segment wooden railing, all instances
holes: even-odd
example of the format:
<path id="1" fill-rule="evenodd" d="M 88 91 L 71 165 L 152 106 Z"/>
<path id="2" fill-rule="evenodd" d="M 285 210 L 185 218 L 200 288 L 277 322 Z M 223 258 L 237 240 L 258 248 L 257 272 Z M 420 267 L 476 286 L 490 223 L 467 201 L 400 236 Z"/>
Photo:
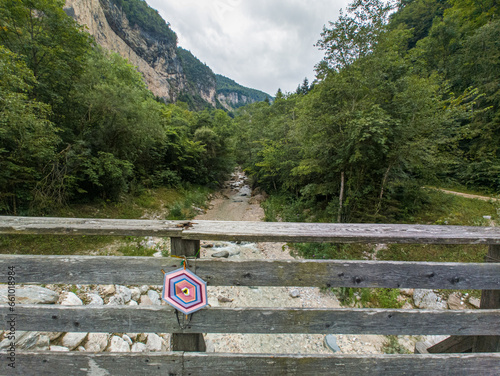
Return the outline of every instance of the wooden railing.
<path id="1" fill-rule="evenodd" d="M 495 375 L 500 373 L 500 298 L 500 228 L 480 227 L 401 225 L 282 223 L 203 221 L 108 220 L 95 219 L 0 217 L 0 234 L 126 235 L 172 237 L 172 254 L 191 256 L 196 254 L 202 240 L 289 242 L 461 244 L 490 244 L 488 263 L 453 263 L 417 262 L 313 260 L 190 260 L 188 267 L 212 286 L 279 286 L 368 287 L 444 289 L 483 289 L 482 310 L 342 309 L 300 308 L 206 308 L 195 313 L 185 330 L 180 328 L 174 309 L 168 306 L 84 306 L 32 305 L 16 306 L 18 330 L 60 332 L 173 333 L 172 341 L 173 353 L 90 353 L 20 352 L 16 354 L 16 369 L 7 369 L 7 353 L 0 354 L 1 374 L 26 375 L 200 375 L 223 374 L 250 375 L 280 374 L 315 375 L 404 374 Z M 417 335 L 449 335 L 472 339 L 473 354 L 361 355 L 297 355 L 204 353 L 203 333 L 291 333 Z M 7 283 L 8 266 L 15 266 L 17 284 L 81 284 L 162 285 L 162 268 L 167 272 L 179 268 L 179 260 L 175 258 L 0 255 L 0 283 Z M 4 329 L 8 322 L 9 306 L 1 305 L 0 312 Z"/>

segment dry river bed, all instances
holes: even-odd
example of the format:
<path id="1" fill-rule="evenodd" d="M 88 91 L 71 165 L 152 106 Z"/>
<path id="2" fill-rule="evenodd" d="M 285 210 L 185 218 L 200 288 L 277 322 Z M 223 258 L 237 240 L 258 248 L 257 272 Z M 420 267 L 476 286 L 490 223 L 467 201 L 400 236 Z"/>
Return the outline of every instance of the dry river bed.
<path id="1" fill-rule="evenodd" d="M 209 300 L 210 306 L 234 307 L 287 307 L 340 308 L 341 304 L 331 291 L 323 291 L 314 287 L 250 287 L 208 287 Z M 269 353 L 324 354 L 333 353 L 324 343 L 325 335 L 311 334 L 206 334 L 208 348 L 220 352 Z M 209 210 L 194 219 L 203 220 L 260 221 L 265 215 L 259 203 L 265 198 L 258 194 L 254 196 L 246 183 L 246 177 L 240 171 L 236 171 L 224 190 L 212 201 Z M 230 259 L 293 259 L 285 243 L 247 243 L 239 244 L 228 242 L 202 242 L 201 258 L 210 257 L 215 254 L 227 251 Z M 342 353 L 369 354 L 382 353 L 386 337 L 378 335 L 336 335 L 336 341 Z M 399 342 L 413 352 L 416 337 L 399 336 Z"/>

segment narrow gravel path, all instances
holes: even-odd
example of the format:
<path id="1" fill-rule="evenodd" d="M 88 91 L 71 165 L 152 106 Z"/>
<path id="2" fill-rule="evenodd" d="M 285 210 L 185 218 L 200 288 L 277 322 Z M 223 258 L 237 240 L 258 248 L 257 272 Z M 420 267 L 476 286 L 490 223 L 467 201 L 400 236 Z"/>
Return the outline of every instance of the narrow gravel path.
<path id="1" fill-rule="evenodd" d="M 432 187 L 428 187 L 428 189 L 432 189 L 440 191 L 444 193 L 450 194 L 462 197 L 473 199 L 477 199 L 485 201 L 493 201 L 495 202 L 500 201 L 500 199 L 487 196 L 471 194 L 464 193 L 440 188 Z"/>

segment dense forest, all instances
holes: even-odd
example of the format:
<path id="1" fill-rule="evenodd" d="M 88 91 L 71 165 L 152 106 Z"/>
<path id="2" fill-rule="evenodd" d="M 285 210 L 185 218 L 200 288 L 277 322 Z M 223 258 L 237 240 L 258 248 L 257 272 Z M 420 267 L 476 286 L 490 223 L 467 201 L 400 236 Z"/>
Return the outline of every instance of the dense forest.
<path id="1" fill-rule="evenodd" d="M 273 102 L 261 97 L 259 102 L 238 109 L 234 119 L 221 109 L 190 111 L 193 107 L 204 108 L 201 98 L 185 98 L 176 104 L 161 103 L 148 91 L 140 74 L 126 60 L 97 46 L 93 39 L 62 10 L 63 0 L 4 0 L 0 5 L 0 214 L 42 214 L 68 203 L 97 200 L 120 200 L 123 194 L 138 192 L 146 188 L 194 183 L 217 187 L 237 161 L 253 177 L 253 184 L 271 193 L 270 203 L 280 203 L 285 220 L 352 222 L 405 221 L 428 200 L 423 185 L 458 184 L 498 193 L 500 189 L 500 10 L 495 0 L 412 0 L 393 2 L 355 0 L 339 18 L 325 27 L 316 45 L 325 52 L 324 59 L 316 65 L 317 76 L 310 85 L 306 78 L 294 93 L 277 92 Z M 213 72 L 187 51 L 178 49 L 186 74 L 200 78 L 199 82 L 215 79 Z M 144 26 L 143 0 L 118 2 L 137 25 Z M 150 31 L 175 38 L 168 25 L 149 24 Z M 235 89 L 233 81 L 217 75 L 220 90 Z"/>
<path id="2" fill-rule="evenodd" d="M 42 214 L 62 205 L 95 199 L 118 200 L 126 192 L 138 192 L 147 187 L 172 186 L 190 182 L 205 185 L 217 186 L 232 168 L 232 145 L 228 139 L 232 125 L 231 118 L 222 110 L 213 110 L 196 113 L 188 110 L 186 104 L 168 105 L 158 102 L 145 86 L 142 76 L 124 59 L 97 46 L 93 39 L 63 11 L 63 0 L 4 0 L 0 7 L 0 213 L 17 214 Z"/>
<path id="3" fill-rule="evenodd" d="M 238 133 L 237 159 L 253 176 L 255 184 L 274 194 L 286 220 L 349 222 L 405 221 L 426 202 L 426 192 L 420 188 L 425 184 L 453 183 L 498 193 L 500 188 L 500 9 L 496 1 L 443 0 L 420 0 L 391 2 L 356 0 L 334 21 L 324 28 L 316 45 L 325 52 L 324 59 L 316 65 L 317 76 L 311 86 L 306 79 L 294 93 L 282 93 L 280 89 L 273 104 L 259 102 L 242 108 L 235 120 Z"/>

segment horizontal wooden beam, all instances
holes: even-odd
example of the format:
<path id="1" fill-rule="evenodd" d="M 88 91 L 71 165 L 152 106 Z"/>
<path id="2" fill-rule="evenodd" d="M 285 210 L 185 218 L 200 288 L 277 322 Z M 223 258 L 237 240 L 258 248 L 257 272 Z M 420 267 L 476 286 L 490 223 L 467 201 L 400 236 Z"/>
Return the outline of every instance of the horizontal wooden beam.
<path id="1" fill-rule="evenodd" d="M 316 260 L 232 260 L 198 259 L 188 261 L 190 269 L 212 286 L 306 286 L 329 287 L 375 287 L 398 288 L 448 289 L 500 289 L 500 263 L 443 263 L 421 262 L 363 261 Z M 163 283 L 162 269 L 167 272 L 180 268 L 181 261 L 175 258 L 129 257 L 105 256 L 42 256 L 20 255 L 0 255 L 0 282 L 7 283 L 8 267 L 14 266 L 17 284 L 28 283 L 103 284 L 118 284 L 137 285 L 148 284 L 159 285 Z"/>
<path id="2" fill-rule="evenodd" d="M 393 309 L 344 309 L 282 308 L 207 308 L 194 313 L 185 329 L 181 329 L 174 309 L 169 306 L 99 306 L 21 305 L 15 307 L 17 330 L 28 331 L 73 332 L 98 332 L 137 333 L 148 332 L 171 333 L 292 333 L 351 334 L 421 335 L 500 335 L 500 310 L 415 310 Z M 0 308 L 1 325 L 0 329 L 6 329 L 10 312 L 8 305 Z M 184 321 L 184 315 L 179 314 L 179 320 Z"/>
<path id="3" fill-rule="evenodd" d="M 303 223 L 269 222 L 217 221 L 197 221 L 197 223 L 183 231 L 182 237 L 188 239 L 242 241 L 275 242 L 322 242 L 345 243 L 406 243 L 429 244 L 500 244 L 500 227 L 445 226 L 431 225 L 385 224 Z"/>
<path id="4" fill-rule="evenodd" d="M 128 236 L 181 236 L 183 228 L 182 224 L 187 221 L 150 220 L 114 219 L 72 218 L 38 217 L 20 217 L 0 216 L 0 234 L 18 234 L 59 235 L 91 235 Z"/>
<path id="5" fill-rule="evenodd" d="M 0 355 L 0 363 L 8 375 L 25 375 L 29 374 L 63 376 L 70 374 L 74 376 L 101 375 L 117 376 L 136 375 L 175 375 L 179 376 L 241 375 L 340 375 L 428 375 L 432 374 L 461 376 L 470 375 L 496 375 L 500 367 L 500 353 L 466 354 L 411 355 L 287 355 L 253 354 L 197 353 L 172 352 L 168 353 L 90 353 L 68 352 L 64 353 L 48 352 L 17 352 L 15 360 L 15 368 L 7 368 L 9 361 L 7 354 L 3 351 Z"/>
<path id="6" fill-rule="evenodd" d="M 0 234 L 50 234 L 73 235 L 98 235 L 173 236 L 196 240 L 211 240 L 277 242 L 322 242 L 345 243 L 407 243 L 430 244 L 500 244 L 500 227 L 443 226 L 431 225 L 383 224 L 290 223 L 282 222 L 209 221 L 198 220 L 192 223 L 183 221 L 135 220 L 57 218 L 37 217 L 18 217 L 0 216 Z"/>

